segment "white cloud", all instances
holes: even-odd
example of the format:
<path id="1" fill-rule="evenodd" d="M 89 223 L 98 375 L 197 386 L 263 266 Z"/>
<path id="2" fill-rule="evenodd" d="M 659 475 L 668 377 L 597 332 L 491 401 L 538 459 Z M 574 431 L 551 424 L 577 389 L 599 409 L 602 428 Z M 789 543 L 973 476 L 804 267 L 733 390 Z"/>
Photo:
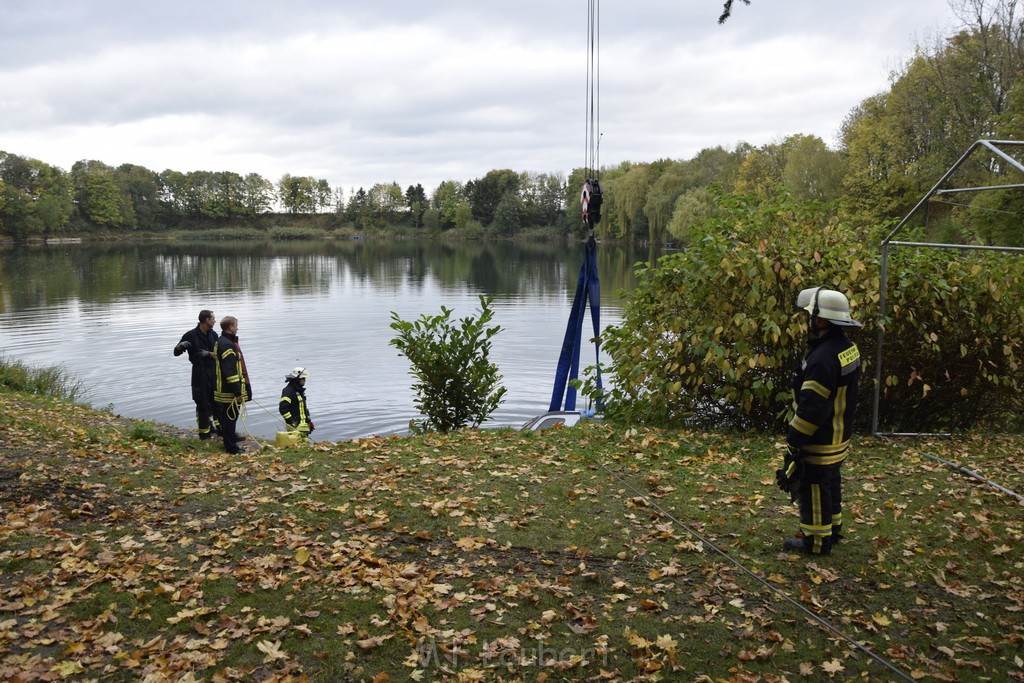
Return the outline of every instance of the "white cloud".
<path id="1" fill-rule="evenodd" d="M 379 182 L 420 183 L 430 189 L 443 179 L 471 180 L 494 168 L 567 172 L 584 161 L 586 5 L 567 1 L 496 3 L 457 1 L 426 3 L 386 0 L 377 3 L 300 0 L 291 3 L 187 1 L 170 6 L 120 0 L 15 2 L 0 29 L 0 60 L 0 149 L 69 168 L 78 159 L 97 159 L 113 165 L 130 162 L 154 169 L 255 171 L 274 181 L 286 172 L 325 178 L 346 190 Z M 859 3 L 753 1 L 737 7 L 725 27 L 716 24 L 720 1 L 639 0 L 631 3 L 603 3 L 601 22 L 601 162 L 690 157 L 706 146 L 770 142 L 793 133 L 817 134 L 832 144 L 844 118 L 860 101 L 885 87 L 889 71 L 906 57 L 916 39 L 951 23 L 945 0 L 866 1 Z"/>

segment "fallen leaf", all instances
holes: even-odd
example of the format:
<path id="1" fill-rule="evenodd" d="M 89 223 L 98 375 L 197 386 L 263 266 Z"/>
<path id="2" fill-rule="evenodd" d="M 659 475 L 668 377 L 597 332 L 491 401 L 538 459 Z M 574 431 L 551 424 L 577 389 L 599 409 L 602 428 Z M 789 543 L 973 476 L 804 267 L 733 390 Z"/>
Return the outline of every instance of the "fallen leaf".
<path id="1" fill-rule="evenodd" d="M 845 670 L 841 662 L 837 659 L 834 659 L 830 661 L 822 664 L 822 669 L 828 673 L 832 674 L 841 672 Z"/>
<path id="2" fill-rule="evenodd" d="M 266 654 L 263 660 L 264 663 L 269 663 L 281 659 L 288 659 L 287 653 L 281 650 L 281 641 L 276 641 L 272 642 L 268 640 L 264 640 L 257 643 L 257 649 Z"/>

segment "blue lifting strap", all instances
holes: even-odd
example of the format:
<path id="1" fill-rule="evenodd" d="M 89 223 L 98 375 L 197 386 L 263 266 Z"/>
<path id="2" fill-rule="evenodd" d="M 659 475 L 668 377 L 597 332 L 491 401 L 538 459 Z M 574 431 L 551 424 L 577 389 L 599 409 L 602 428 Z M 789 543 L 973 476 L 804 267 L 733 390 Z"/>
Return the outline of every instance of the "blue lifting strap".
<path id="1" fill-rule="evenodd" d="M 595 240 L 592 233 L 586 243 L 584 260 L 579 273 L 576 291 L 555 375 L 555 380 L 549 411 L 560 411 L 564 393 L 564 410 L 571 411 L 576 409 L 576 388 L 568 382 L 577 378 L 578 374 L 583 323 L 587 302 L 589 301 L 595 341 L 595 356 L 597 387 L 602 388 L 599 359 L 599 344 L 596 340 L 600 330 L 600 285 L 598 274 Z M 595 407 L 600 410 L 599 404 Z"/>

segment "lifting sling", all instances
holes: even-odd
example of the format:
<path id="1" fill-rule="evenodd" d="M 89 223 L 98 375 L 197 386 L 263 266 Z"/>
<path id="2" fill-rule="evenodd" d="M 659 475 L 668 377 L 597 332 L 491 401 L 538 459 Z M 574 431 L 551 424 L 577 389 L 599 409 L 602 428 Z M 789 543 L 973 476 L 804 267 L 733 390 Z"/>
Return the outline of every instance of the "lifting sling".
<path id="1" fill-rule="evenodd" d="M 555 379 L 549 411 L 562 410 L 564 397 L 564 410 L 573 412 L 576 408 L 576 388 L 571 384 L 571 380 L 577 379 L 582 341 L 583 319 L 589 302 L 594 335 L 596 376 L 598 391 L 602 388 L 599 353 L 600 313 L 600 286 L 597 263 L 597 248 L 593 227 L 599 221 L 602 198 L 600 185 L 596 179 L 590 179 L 585 183 L 581 198 L 583 217 L 589 227 L 589 235 L 585 244 L 583 264 L 580 269 L 576 289 L 555 375 Z M 599 403 L 595 409 L 602 410 Z"/>

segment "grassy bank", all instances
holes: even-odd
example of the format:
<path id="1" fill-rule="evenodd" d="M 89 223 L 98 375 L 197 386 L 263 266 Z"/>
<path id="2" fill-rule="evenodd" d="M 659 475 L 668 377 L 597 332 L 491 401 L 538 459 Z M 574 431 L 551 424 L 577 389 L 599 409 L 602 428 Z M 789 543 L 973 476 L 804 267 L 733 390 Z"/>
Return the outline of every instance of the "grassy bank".
<path id="1" fill-rule="evenodd" d="M 82 394 L 84 388 L 82 382 L 76 379 L 61 366 L 34 367 L 17 360 L 11 360 L 0 354 L 0 390 L 21 392 L 61 398 L 71 401 L 77 400 Z"/>
<path id="2" fill-rule="evenodd" d="M 481 680 L 892 680 L 898 676 L 810 618 L 800 607 L 825 619 L 915 680 L 1024 680 L 1024 557 L 1024 508 L 1014 498 L 926 458 L 923 452 L 958 462 L 1015 491 L 1024 491 L 1024 437 L 971 437 L 942 442 L 861 443 L 846 467 L 846 539 L 828 559 L 781 554 L 781 537 L 796 531 L 796 511 L 774 486 L 772 471 L 781 457 L 773 439 L 621 429 L 601 424 L 539 433 L 476 431 L 398 439 L 368 439 L 282 451 L 252 443 L 240 457 L 151 423 L 132 421 L 39 395 L 1 391 L 0 404 L 0 679 L 141 680 Z M 695 539 L 656 505 L 709 540 L 799 605 L 795 606 Z"/>

